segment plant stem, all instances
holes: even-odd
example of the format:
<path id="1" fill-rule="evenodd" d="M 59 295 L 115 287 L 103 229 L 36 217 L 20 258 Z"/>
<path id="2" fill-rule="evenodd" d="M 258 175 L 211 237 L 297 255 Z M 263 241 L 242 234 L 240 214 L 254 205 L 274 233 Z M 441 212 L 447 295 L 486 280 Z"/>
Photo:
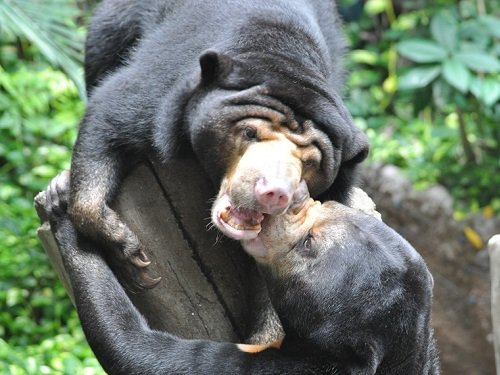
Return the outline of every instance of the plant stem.
<path id="1" fill-rule="evenodd" d="M 387 16 L 388 22 L 389 20 L 389 25 L 393 25 L 391 24 L 396 20 L 396 16 L 392 0 L 386 0 L 386 5 L 385 9 Z"/>
<path id="2" fill-rule="evenodd" d="M 476 164 L 476 159 L 470 142 L 468 139 L 465 125 L 465 121 L 463 113 L 461 109 L 457 107 L 457 111 L 459 126 L 459 130 L 460 138 L 462 146 L 466 160 L 466 164 Z"/>
<path id="3" fill-rule="evenodd" d="M 480 15 L 485 15 L 486 13 L 486 6 L 484 0 L 477 0 L 476 5 L 477 3 L 477 8 L 479 16 Z"/>
<path id="4" fill-rule="evenodd" d="M 25 60 L 26 58 L 26 56 L 23 44 L 21 39 L 17 37 L 15 38 L 15 42 L 17 58 L 21 60 Z"/>

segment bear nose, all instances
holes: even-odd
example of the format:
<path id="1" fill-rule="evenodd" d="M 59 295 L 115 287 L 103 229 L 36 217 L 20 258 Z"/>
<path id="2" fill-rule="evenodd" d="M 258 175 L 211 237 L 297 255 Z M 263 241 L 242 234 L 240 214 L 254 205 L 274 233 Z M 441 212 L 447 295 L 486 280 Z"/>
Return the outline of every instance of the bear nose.
<path id="1" fill-rule="evenodd" d="M 255 189 L 255 194 L 257 202 L 263 206 L 271 214 L 288 206 L 291 200 L 292 194 L 292 187 L 282 181 L 268 181 L 264 179 L 259 179 L 256 184 Z"/>

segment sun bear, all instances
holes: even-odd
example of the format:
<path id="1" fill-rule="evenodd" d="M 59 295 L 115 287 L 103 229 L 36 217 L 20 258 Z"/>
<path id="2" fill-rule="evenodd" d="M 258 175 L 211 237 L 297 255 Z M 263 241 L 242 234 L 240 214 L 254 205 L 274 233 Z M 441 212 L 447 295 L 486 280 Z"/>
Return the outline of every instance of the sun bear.
<path id="1" fill-rule="evenodd" d="M 285 331 L 284 339 L 265 345 L 236 344 L 206 340 L 187 340 L 151 328 L 135 307 L 104 260 L 101 244 L 82 238 L 75 229 L 66 212 L 68 201 L 69 173 L 63 173 L 53 180 L 45 192 L 45 208 L 73 288 L 76 305 L 84 332 L 95 354 L 106 371 L 111 374 L 327 374 L 436 375 L 440 373 L 439 362 L 430 322 L 433 279 L 422 258 L 404 239 L 372 214 L 331 201 L 321 203 L 310 198 L 304 181 L 299 183 L 287 212 L 278 216 L 267 215 L 261 223 L 262 229 L 256 238 L 242 240 L 244 249 L 256 259 L 267 285 L 271 300 Z"/>
<path id="2" fill-rule="evenodd" d="M 355 177 L 355 166 L 367 156 L 368 144 L 365 135 L 355 126 L 340 96 L 343 72 L 341 60 L 345 45 L 333 1 L 276 0 L 155 1 L 105 0 L 98 8 L 90 26 L 86 46 L 85 69 L 89 95 L 88 105 L 80 127 L 71 165 L 71 188 L 69 212 L 78 230 L 112 250 L 126 283 L 132 290 L 153 287 L 157 281 L 148 277 L 145 271 L 150 261 L 136 236 L 110 207 L 124 177 L 136 163 L 153 155 L 165 160 L 182 156 L 197 159 L 219 191 L 212 213 L 214 223 L 224 234 L 237 240 L 254 238 L 265 215 L 285 212 L 300 181 L 304 178 L 313 197 L 346 202 Z"/>

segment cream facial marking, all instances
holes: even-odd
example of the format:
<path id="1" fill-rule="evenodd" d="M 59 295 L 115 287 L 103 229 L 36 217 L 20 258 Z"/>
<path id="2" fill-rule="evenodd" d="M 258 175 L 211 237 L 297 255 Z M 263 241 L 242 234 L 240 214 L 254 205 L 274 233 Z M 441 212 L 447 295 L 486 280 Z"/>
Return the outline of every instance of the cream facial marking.
<path id="1" fill-rule="evenodd" d="M 222 181 L 218 196 L 212 208 L 212 220 L 216 227 L 229 237 L 240 240 L 246 240 L 256 238 L 260 231 L 265 215 L 280 215 L 286 212 L 292 203 L 292 198 L 301 180 L 307 180 L 316 173 L 321 162 L 322 154 L 314 143 L 317 138 L 311 123 L 306 121 L 300 134 L 293 133 L 299 126 L 290 127 L 263 119 L 251 118 L 242 120 L 235 124 L 234 131 L 231 136 L 236 137 L 239 148 L 234 154 L 230 163 L 231 167 Z"/>

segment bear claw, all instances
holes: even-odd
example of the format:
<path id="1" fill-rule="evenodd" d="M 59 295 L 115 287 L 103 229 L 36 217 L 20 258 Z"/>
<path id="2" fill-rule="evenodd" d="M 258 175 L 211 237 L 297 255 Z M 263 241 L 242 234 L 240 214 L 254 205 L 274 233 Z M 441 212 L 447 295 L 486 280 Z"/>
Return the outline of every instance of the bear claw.
<path id="1" fill-rule="evenodd" d="M 151 262 L 144 252 L 142 250 L 138 250 L 136 253 L 132 254 L 132 255 L 129 259 L 130 262 L 136 266 L 140 268 L 144 268 L 150 265 L 152 263 Z"/>

